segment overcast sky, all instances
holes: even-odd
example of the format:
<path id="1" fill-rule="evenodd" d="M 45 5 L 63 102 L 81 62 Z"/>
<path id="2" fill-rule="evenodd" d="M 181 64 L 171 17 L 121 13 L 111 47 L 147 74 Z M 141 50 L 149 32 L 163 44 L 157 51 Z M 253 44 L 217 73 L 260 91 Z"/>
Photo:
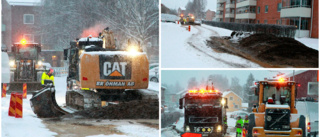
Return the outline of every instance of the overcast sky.
<path id="1" fill-rule="evenodd" d="M 173 84 L 173 85 L 178 81 L 182 87 L 187 87 L 187 83 L 190 78 L 192 77 L 196 77 L 198 82 L 200 82 L 202 78 L 207 79 L 209 75 L 214 74 L 220 74 L 227 77 L 229 80 L 229 85 L 231 82 L 231 78 L 234 77 L 238 77 L 240 81 L 239 83 L 241 86 L 245 84 L 248 77 L 251 72 L 253 74 L 255 79 L 258 80 L 262 80 L 265 78 L 272 78 L 272 77 L 277 75 L 279 72 L 286 73 L 288 74 L 294 72 L 291 70 L 280 70 L 282 71 L 274 70 L 271 71 L 267 70 L 162 70 L 161 73 L 161 82 L 166 84 L 168 85 Z"/>
<path id="2" fill-rule="evenodd" d="M 167 7 L 171 9 L 178 9 L 180 7 L 185 7 L 188 2 L 188 1 L 192 1 L 190 0 L 161 0 L 161 3 L 165 5 Z M 217 1 L 215 0 L 207 0 L 207 3 L 206 10 L 209 9 L 213 11 L 216 11 L 216 7 Z"/>

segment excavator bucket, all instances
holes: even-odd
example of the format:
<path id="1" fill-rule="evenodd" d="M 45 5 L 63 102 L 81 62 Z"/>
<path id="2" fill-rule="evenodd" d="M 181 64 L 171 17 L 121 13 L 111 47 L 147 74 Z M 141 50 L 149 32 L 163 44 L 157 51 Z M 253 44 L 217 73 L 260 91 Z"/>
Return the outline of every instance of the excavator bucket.
<path id="1" fill-rule="evenodd" d="M 43 118 L 61 117 L 60 116 L 70 113 L 65 110 L 59 107 L 55 99 L 55 91 L 54 87 L 50 87 L 48 86 L 34 93 L 32 98 L 30 100 L 31 107 L 33 111 L 38 117 Z"/>
<path id="2" fill-rule="evenodd" d="M 11 82 L 9 85 L 8 93 L 15 92 L 21 92 L 21 94 L 23 90 L 23 86 L 24 82 Z M 26 82 L 27 86 L 27 93 L 32 93 L 36 91 L 41 89 L 41 83 L 39 82 Z"/>

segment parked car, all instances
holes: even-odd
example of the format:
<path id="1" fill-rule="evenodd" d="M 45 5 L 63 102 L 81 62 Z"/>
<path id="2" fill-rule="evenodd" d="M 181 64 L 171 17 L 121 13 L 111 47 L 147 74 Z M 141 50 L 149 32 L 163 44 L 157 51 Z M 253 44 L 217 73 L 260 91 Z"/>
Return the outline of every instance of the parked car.
<path id="1" fill-rule="evenodd" d="M 159 82 L 159 68 L 157 67 L 155 67 L 149 70 L 149 80 L 153 82 Z"/>
<path id="2" fill-rule="evenodd" d="M 159 63 L 152 63 L 150 64 L 149 65 L 149 70 L 150 70 L 156 67 L 159 67 Z"/>
<path id="3" fill-rule="evenodd" d="M 235 118 L 236 119 L 239 115 L 243 120 L 247 114 L 249 117 L 249 113 L 248 113 L 244 111 L 236 111 L 234 112 L 230 115 L 230 118 Z"/>

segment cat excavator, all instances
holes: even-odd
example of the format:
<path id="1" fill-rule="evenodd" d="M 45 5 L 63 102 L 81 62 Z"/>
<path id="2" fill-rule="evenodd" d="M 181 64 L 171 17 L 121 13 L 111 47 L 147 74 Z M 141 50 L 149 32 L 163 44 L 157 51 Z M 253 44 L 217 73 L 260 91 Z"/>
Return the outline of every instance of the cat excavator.
<path id="1" fill-rule="evenodd" d="M 73 113 L 80 110 L 86 110 L 94 108 L 100 108 L 106 102 L 137 100 L 139 100 L 150 97 L 142 93 L 137 89 L 148 89 L 149 65 L 146 53 L 141 50 L 140 45 L 129 43 L 125 49 L 121 49 L 116 43 L 113 32 L 106 27 L 99 35 L 99 37 L 94 37 L 90 36 L 70 42 L 70 48 L 64 50 L 64 60 L 69 61 L 69 73 L 67 77 L 66 106 L 62 107 L 58 106 L 55 97 L 55 87 L 49 82 L 46 87 L 36 92 L 30 100 L 32 109 L 37 116 L 42 118 L 51 117 L 58 117 L 66 114 Z"/>

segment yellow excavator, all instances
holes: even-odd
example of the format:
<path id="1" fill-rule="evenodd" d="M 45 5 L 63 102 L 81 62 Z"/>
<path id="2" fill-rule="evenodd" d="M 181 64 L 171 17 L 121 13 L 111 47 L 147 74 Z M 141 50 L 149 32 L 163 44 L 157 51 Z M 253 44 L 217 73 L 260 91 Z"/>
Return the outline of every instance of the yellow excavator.
<path id="1" fill-rule="evenodd" d="M 149 63 L 146 53 L 139 50 L 139 45 L 128 45 L 126 49 L 122 50 L 116 44 L 113 33 L 108 27 L 99 34 L 99 37 L 91 37 L 81 38 L 75 41 L 70 42 L 70 48 L 64 50 L 64 59 L 69 62 L 69 73 L 67 78 L 66 107 L 62 108 L 58 106 L 55 100 L 55 89 L 49 81 L 47 87 L 37 92 L 31 99 L 31 106 L 35 114 L 39 117 L 56 117 L 76 111 L 81 110 L 87 110 L 93 108 L 99 108 L 103 102 L 108 102 L 134 100 L 141 99 L 143 95 L 139 94 L 136 89 L 148 89 L 149 73 Z"/>
<path id="2" fill-rule="evenodd" d="M 246 136 L 251 137 L 281 137 L 285 136 L 296 137 L 305 137 L 305 133 L 306 123 L 304 115 L 298 115 L 298 111 L 295 106 L 295 100 L 297 92 L 296 87 L 297 83 L 293 81 L 288 81 L 282 77 L 278 79 L 266 79 L 262 81 L 255 82 L 255 94 L 259 96 L 258 108 L 255 104 L 252 112 L 249 116 L 249 124 L 248 131 Z"/>

